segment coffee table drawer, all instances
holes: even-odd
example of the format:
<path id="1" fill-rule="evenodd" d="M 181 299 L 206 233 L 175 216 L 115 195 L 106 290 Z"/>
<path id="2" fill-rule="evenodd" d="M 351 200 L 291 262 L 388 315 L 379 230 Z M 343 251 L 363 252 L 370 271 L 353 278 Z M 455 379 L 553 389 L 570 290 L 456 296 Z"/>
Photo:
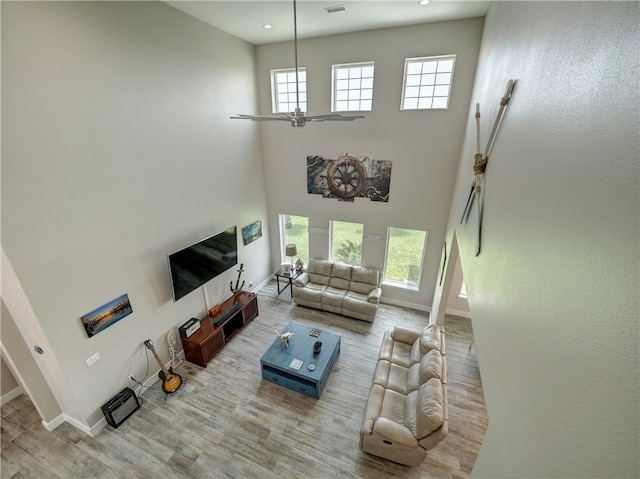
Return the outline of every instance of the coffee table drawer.
<path id="1" fill-rule="evenodd" d="M 283 371 L 278 370 L 266 365 L 262 365 L 262 378 L 266 380 L 290 389 L 307 395 L 315 398 L 319 398 L 319 393 L 316 385 L 311 381 L 296 377 Z"/>

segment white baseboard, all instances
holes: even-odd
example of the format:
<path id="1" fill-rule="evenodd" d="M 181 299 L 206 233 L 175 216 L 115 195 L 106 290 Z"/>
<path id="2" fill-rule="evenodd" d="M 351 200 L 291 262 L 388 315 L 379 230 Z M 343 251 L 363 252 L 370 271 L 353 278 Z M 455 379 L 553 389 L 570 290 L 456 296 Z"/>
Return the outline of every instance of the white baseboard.
<path id="1" fill-rule="evenodd" d="M 426 312 L 431 313 L 431 307 L 420 304 L 402 301 L 381 297 L 380 300 L 381 303 L 386 304 L 422 311 Z"/>
<path id="2" fill-rule="evenodd" d="M 0 405 L 4 405 L 13 399 L 19 396 L 20 395 L 25 393 L 25 390 L 20 386 L 18 386 L 18 387 L 5 394 L 0 397 Z"/>
<path id="3" fill-rule="evenodd" d="M 465 311 L 448 308 L 446 310 L 446 314 L 449 314 L 457 316 L 466 318 L 471 319 L 471 316 L 469 311 Z"/>
<path id="4" fill-rule="evenodd" d="M 69 422 L 67 418 L 66 418 L 64 414 L 60 414 L 55 418 L 51 421 L 41 420 L 41 423 L 46 430 L 50 432 L 54 431 L 56 428 L 65 422 Z M 73 424 L 77 427 L 85 432 L 86 428 L 81 428 Z"/>
<path id="5" fill-rule="evenodd" d="M 273 276 L 270 276 L 268 277 L 258 284 L 251 289 L 249 290 L 255 293 L 257 292 L 267 285 L 273 278 Z"/>

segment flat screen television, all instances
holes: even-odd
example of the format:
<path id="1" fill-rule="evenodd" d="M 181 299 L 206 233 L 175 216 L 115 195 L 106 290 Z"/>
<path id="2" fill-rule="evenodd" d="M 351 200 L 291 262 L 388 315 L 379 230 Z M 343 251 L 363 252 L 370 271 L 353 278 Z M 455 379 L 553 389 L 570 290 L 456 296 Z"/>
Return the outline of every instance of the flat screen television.
<path id="1" fill-rule="evenodd" d="M 196 243 L 168 255 L 168 259 L 171 281 L 173 300 L 176 301 L 237 264 L 237 229 L 235 225 L 224 231 L 204 239 Z"/>

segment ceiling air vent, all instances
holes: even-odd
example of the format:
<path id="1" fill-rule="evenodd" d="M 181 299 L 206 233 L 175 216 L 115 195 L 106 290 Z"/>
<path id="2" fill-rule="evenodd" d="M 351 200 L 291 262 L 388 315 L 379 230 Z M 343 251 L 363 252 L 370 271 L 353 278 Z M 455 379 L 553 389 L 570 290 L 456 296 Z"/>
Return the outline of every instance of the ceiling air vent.
<path id="1" fill-rule="evenodd" d="M 347 9 L 344 5 L 335 5 L 337 6 L 325 7 L 323 8 L 329 13 L 334 13 L 344 11 L 348 10 Z"/>

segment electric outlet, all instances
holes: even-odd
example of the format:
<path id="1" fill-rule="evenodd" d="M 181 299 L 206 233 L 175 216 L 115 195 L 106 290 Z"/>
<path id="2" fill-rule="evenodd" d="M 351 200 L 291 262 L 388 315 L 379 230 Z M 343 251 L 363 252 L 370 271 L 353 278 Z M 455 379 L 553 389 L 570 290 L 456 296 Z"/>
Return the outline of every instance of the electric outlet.
<path id="1" fill-rule="evenodd" d="M 253 287 L 253 283 L 250 279 L 249 284 L 249 288 L 252 288 Z"/>
<path id="2" fill-rule="evenodd" d="M 128 377 L 129 380 L 135 382 L 136 382 L 136 381 L 133 375 L 131 373 Z"/>

